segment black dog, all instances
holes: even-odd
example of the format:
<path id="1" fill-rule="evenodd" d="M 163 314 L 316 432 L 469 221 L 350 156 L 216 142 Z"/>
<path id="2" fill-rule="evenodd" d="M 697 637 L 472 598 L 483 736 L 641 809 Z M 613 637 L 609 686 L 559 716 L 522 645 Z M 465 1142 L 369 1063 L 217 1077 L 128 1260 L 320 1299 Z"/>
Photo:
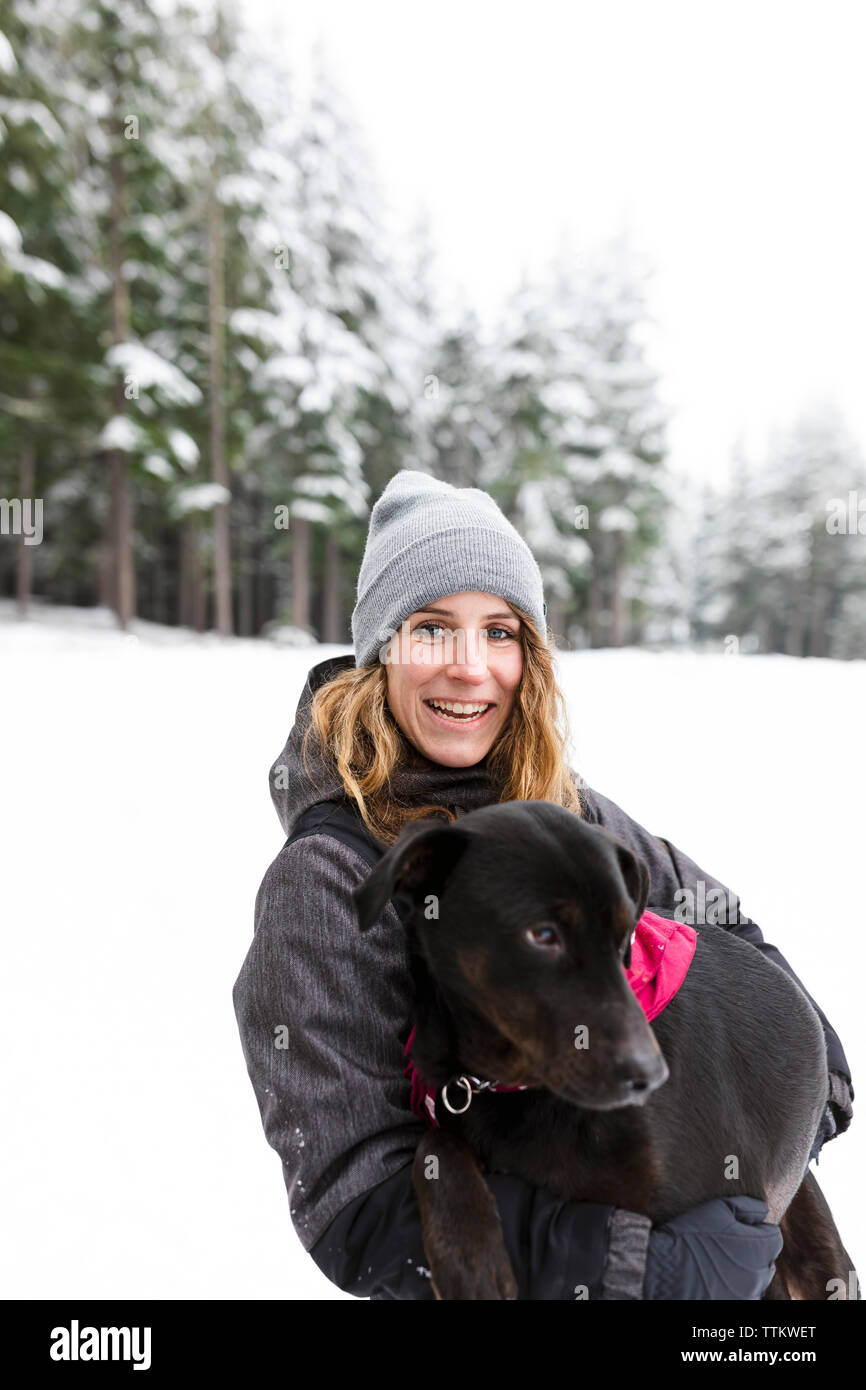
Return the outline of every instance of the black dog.
<path id="1" fill-rule="evenodd" d="M 676 996 L 650 1025 L 626 978 L 634 926 L 647 906 L 650 879 L 646 864 L 607 831 L 548 801 L 510 801 L 472 811 L 452 824 L 430 819 L 409 824 L 354 895 L 362 931 L 373 925 L 392 896 L 410 905 L 407 927 L 416 996 L 413 1060 L 423 1081 L 438 1090 L 450 1081 L 456 1110 L 466 1102 L 454 1081 L 463 1074 L 528 1088 L 500 1094 L 479 1090 L 459 1116 L 436 1104 L 440 1127 L 427 1132 L 416 1153 L 414 1180 L 434 1292 L 439 1299 L 513 1299 L 517 1289 L 493 1199 L 480 1172 L 512 1172 L 566 1200 L 603 1202 L 644 1214 L 656 1225 L 712 1198 L 743 1194 L 764 1198 L 785 1242 L 767 1298 L 827 1299 L 830 1279 L 847 1281 L 852 1266 L 807 1161 L 827 1099 L 826 1049 L 819 1018 L 802 992 L 784 971 L 720 926 L 702 925 L 693 961 Z M 574 1045 L 578 1025 L 588 1028 L 589 1047 Z M 439 1182 L 426 1181 L 430 1157 L 437 1158 Z"/>

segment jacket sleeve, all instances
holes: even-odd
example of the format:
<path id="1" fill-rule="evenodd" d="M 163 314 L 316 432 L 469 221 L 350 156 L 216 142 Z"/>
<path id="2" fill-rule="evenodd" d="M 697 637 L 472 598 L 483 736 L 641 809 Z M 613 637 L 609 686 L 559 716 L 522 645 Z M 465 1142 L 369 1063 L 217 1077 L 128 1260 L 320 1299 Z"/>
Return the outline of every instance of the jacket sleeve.
<path id="1" fill-rule="evenodd" d="M 696 904 L 701 901 L 701 881 L 705 902 L 713 890 L 719 890 L 724 905 L 718 913 L 714 906 L 720 900 L 716 897 L 709 905 L 707 920 L 718 923 L 750 943 L 781 968 L 796 982 L 817 1012 L 825 1035 L 828 1067 L 828 1105 L 812 1156 L 820 1149 L 822 1143 L 847 1129 L 852 1117 L 854 1092 L 849 1065 L 839 1038 L 826 1016 L 776 947 L 765 941 L 758 925 L 742 913 L 738 897 L 666 839 L 653 835 L 624 812 L 619 806 L 593 789 L 583 786 L 590 808 L 590 818 L 602 825 L 642 857 L 650 869 L 651 885 L 649 907 L 663 914 L 676 915 L 680 921 L 693 922 L 687 910 L 686 892 Z"/>
<path id="2" fill-rule="evenodd" d="M 391 903 L 371 930 L 361 934 L 350 890 L 370 872 L 357 852 L 326 835 L 309 835 L 283 849 L 267 870 L 256 899 L 254 936 L 232 993 L 244 1054 L 268 1142 L 280 1156 L 293 1226 L 304 1248 L 331 1281 L 351 1294 L 379 1299 L 433 1299 L 411 1173 L 415 1151 L 425 1127 L 410 1107 L 403 1048 L 411 1026 L 412 986 L 404 929 Z M 521 1299 L 641 1298 L 650 1223 L 645 1217 L 596 1203 L 567 1203 L 513 1175 L 492 1173 L 486 1179 L 498 1205 Z"/>

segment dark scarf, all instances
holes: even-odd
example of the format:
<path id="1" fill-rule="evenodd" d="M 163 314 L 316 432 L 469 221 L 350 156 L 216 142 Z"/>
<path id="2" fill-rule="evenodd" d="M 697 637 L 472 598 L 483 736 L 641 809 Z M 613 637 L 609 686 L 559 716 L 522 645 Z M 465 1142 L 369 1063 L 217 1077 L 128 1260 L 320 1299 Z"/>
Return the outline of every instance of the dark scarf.
<path id="1" fill-rule="evenodd" d="M 400 805 L 411 807 L 432 803 L 441 803 L 459 815 L 498 802 L 501 798 L 502 785 L 494 782 L 489 770 L 487 756 L 471 767 L 449 767 L 433 762 L 407 741 L 408 752 L 406 759 L 396 767 L 390 781 L 390 792 Z"/>

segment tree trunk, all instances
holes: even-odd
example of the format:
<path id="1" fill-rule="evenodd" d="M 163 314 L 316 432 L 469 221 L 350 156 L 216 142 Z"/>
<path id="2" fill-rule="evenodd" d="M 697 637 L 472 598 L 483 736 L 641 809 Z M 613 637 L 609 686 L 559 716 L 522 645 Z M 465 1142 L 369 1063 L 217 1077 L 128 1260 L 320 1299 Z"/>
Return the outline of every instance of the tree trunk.
<path id="1" fill-rule="evenodd" d="M 111 485 L 113 497 L 114 531 L 114 604 L 119 626 L 125 631 L 134 615 L 135 596 L 133 558 L 131 542 L 132 512 L 131 495 L 126 456 L 122 451 L 115 450 L 110 453 L 111 467 Z"/>
<path id="2" fill-rule="evenodd" d="M 837 638 L 839 621 L 844 607 L 845 587 L 837 581 L 832 581 L 828 597 L 826 617 L 826 655 L 831 658 L 836 658 L 838 654 L 837 647 L 839 641 L 832 639 Z"/>
<path id="3" fill-rule="evenodd" d="M 810 656 L 823 658 L 827 656 L 827 624 L 830 594 L 825 583 L 821 580 L 813 593 L 811 613 L 809 652 Z"/>
<path id="4" fill-rule="evenodd" d="M 804 654 L 804 612 L 803 593 L 800 585 L 796 584 L 789 588 L 786 607 L 788 615 L 786 629 L 784 648 L 785 654 L 801 658 Z"/>
<path id="5" fill-rule="evenodd" d="M 189 586 L 189 567 L 190 561 L 188 535 L 188 523 L 182 521 L 180 530 L 179 545 L 178 580 L 178 603 L 177 620 L 180 627 L 191 626 L 190 617 Z"/>
<path id="6" fill-rule="evenodd" d="M 32 590 L 32 546 L 24 543 L 26 539 L 23 523 L 18 540 L 16 590 L 19 616 L 25 618 L 28 614 Z M 32 440 L 28 437 L 22 440 L 20 447 L 19 464 L 19 494 L 22 510 L 27 499 L 31 499 L 31 525 L 35 519 L 35 452 Z"/>
<path id="7" fill-rule="evenodd" d="M 169 623 L 168 588 L 168 567 L 162 558 L 166 553 L 164 542 L 163 528 L 159 527 L 157 534 L 157 542 L 159 558 L 151 567 L 151 593 L 152 615 L 153 620 L 164 625 Z"/>
<path id="8" fill-rule="evenodd" d="M 610 639 L 612 646 L 617 648 L 623 646 L 624 626 L 624 598 L 623 591 L 625 564 L 626 536 L 620 532 L 615 532 L 612 537 L 613 561 L 612 584 L 612 623 Z"/>
<path id="9" fill-rule="evenodd" d="M 196 632 L 203 632 L 207 624 L 207 589 L 206 574 L 202 551 L 203 547 L 202 526 L 196 521 L 193 532 L 194 540 L 191 585 L 192 624 Z"/>
<path id="10" fill-rule="evenodd" d="M 326 643 L 340 644 L 344 639 L 340 607 L 340 554 L 339 545 L 330 533 L 326 537 L 325 550 L 323 611 L 323 627 L 322 640 Z"/>
<path id="11" fill-rule="evenodd" d="M 179 621 L 181 625 L 200 631 L 203 626 L 203 599 L 202 569 L 200 551 L 200 527 L 197 519 L 189 517 L 182 522 L 181 541 L 179 587 Z"/>
<path id="12" fill-rule="evenodd" d="M 263 626 L 273 615 L 273 604 L 272 600 L 273 588 L 273 576 L 264 564 L 260 563 L 256 574 L 255 585 L 254 634 L 259 632 Z"/>
<path id="13" fill-rule="evenodd" d="M 236 502 L 232 508 L 236 521 L 240 515 L 240 526 L 236 525 L 238 560 L 238 630 L 241 636 L 253 636 L 255 617 L 255 588 L 256 566 L 255 531 L 255 490 L 251 497 L 247 478 L 240 474 L 240 513 Z"/>
<path id="14" fill-rule="evenodd" d="M 595 547 L 592 552 L 591 569 L 588 592 L 587 624 L 589 647 L 594 648 L 599 645 L 600 629 L 601 587 L 601 557 Z"/>
<path id="15" fill-rule="evenodd" d="M 246 637 L 253 635 L 254 609 L 254 581 L 251 563 L 248 558 L 242 561 L 239 580 L 239 634 Z"/>
<path id="16" fill-rule="evenodd" d="M 114 570 L 115 566 L 114 543 L 115 526 L 114 517 L 114 495 L 109 456 L 104 453 L 101 458 L 105 471 L 106 489 L 108 501 L 106 509 L 99 554 L 98 586 L 99 602 L 100 606 L 115 610 L 115 581 Z"/>
<path id="17" fill-rule="evenodd" d="M 225 448 L 224 407 L 225 301 L 224 218 L 218 195 L 220 172 L 219 148 L 221 137 L 221 112 L 215 112 L 212 104 L 210 111 L 210 126 L 212 158 L 208 205 L 208 279 L 210 438 L 212 481 L 229 490 L 229 472 Z M 233 630 L 232 609 L 232 583 L 229 502 L 217 504 L 213 509 L 215 624 L 219 633 L 230 636 Z M 219 65 L 224 63 L 223 26 L 222 10 L 218 5 L 211 48 Z"/>
<path id="18" fill-rule="evenodd" d="M 307 518 L 291 515 L 292 625 L 307 630 L 310 626 L 310 591 L 309 580 L 311 523 Z"/>
<path id="19" fill-rule="evenodd" d="M 123 248 L 126 201 L 123 162 L 125 108 L 120 98 L 123 84 L 113 56 L 109 64 L 114 96 L 113 106 L 115 111 L 112 128 L 112 151 L 109 162 L 110 198 L 109 240 L 112 287 L 112 344 L 128 341 L 130 330 L 130 310 L 128 288 L 123 273 Z M 115 449 L 108 454 L 112 507 L 113 605 L 120 628 L 126 629 L 135 612 L 135 584 L 132 542 L 132 503 L 126 456 L 123 451 Z M 113 414 L 125 414 L 125 396 L 123 378 L 118 374 L 113 391 Z"/>

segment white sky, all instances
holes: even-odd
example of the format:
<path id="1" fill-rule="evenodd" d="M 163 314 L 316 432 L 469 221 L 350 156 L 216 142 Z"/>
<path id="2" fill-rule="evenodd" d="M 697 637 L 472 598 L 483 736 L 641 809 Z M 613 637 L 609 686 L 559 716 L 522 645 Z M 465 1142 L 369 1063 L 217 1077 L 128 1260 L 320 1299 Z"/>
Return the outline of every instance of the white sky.
<path id="1" fill-rule="evenodd" d="M 765 431 L 816 397 L 835 399 L 861 442 L 866 440 L 866 302 L 864 162 L 866 99 L 863 66 L 866 7 L 846 0 L 729 2 L 536 0 L 531 3 L 441 0 L 433 7 L 394 0 L 320 0 L 287 8 L 277 0 L 241 0 L 302 70 L 314 41 L 321 33 L 332 73 L 356 113 L 398 227 L 410 224 L 423 205 L 429 211 L 443 278 L 489 322 L 524 268 L 541 268 L 565 232 L 579 249 L 625 225 L 658 267 L 650 305 L 659 325 L 654 359 L 664 372 L 664 396 L 677 413 L 669 433 L 674 469 L 724 478 L 731 444 L 741 429 L 755 449 Z"/>

